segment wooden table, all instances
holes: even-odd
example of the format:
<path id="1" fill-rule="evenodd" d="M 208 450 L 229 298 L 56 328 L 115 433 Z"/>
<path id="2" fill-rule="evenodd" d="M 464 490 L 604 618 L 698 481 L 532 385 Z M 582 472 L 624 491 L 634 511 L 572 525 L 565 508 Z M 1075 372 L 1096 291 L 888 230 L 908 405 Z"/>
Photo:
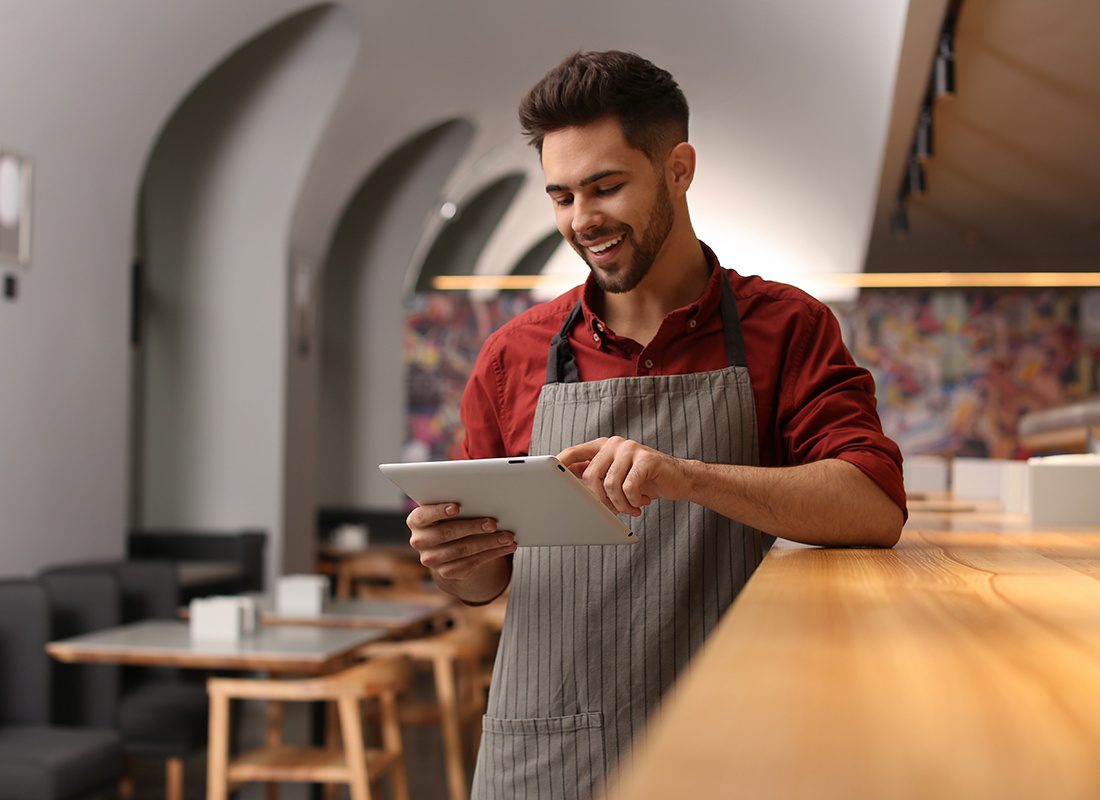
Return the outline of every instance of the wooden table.
<path id="1" fill-rule="evenodd" d="M 450 609 L 455 601 L 449 596 L 441 594 L 437 602 L 407 602 L 369 599 L 332 601 L 322 613 L 316 615 L 290 614 L 268 611 L 261 612 L 263 625 L 308 625 L 335 628 L 381 629 L 387 637 L 397 638 L 424 628 Z"/>
<path id="2" fill-rule="evenodd" d="M 960 798 L 1100 798 L 1100 528 L 1031 531 L 1022 518 L 980 513 L 914 513 L 896 549 L 819 549 L 780 544 L 774 548 L 660 710 L 609 796 L 615 800 L 677 797 L 830 798 Z"/>
<path id="3" fill-rule="evenodd" d="M 384 629 L 337 628 L 316 626 L 279 626 L 261 627 L 255 634 L 244 636 L 238 641 L 191 640 L 188 622 L 148 620 L 49 643 L 45 650 L 58 661 L 225 670 L 256 670 L 276 674 L 310 675 L 333 671 L 346 664 L 360 647 L 388 635 Z"/>

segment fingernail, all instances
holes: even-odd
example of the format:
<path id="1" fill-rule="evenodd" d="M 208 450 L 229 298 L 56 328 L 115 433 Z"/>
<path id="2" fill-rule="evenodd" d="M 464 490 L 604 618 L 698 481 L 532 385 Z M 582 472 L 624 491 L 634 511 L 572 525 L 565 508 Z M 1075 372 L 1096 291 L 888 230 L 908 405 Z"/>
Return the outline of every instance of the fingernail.
<path id="1" fill-rule="evenodd" d="M 498 541 L 502 544 L 508 544 L 512 541 L 509 535 L 503 535 L 498 538 Z"/>
<path id="2" fill-rule="evenodd" d="M 458 510 L 458 506 L 452 504 L 445 507 L 445 513 L 448 515 L 453 515 L 457 514 Z"/>
<path id="3" fill-rule="evenodd" d="M 496 526 L 495 522 L 489 518 L 482 523 L 482 530 L 489 532 L 495 530 Z"/>

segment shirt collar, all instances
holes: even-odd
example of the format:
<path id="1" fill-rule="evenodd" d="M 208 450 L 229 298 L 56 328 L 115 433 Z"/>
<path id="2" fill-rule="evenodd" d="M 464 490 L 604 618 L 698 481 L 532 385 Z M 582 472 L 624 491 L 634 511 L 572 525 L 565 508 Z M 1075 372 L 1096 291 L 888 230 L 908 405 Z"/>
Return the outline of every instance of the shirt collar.
<path id="1" fill-rule="evenodd" d="M 721 286 L 720 281 L 723 271 L 714 252 L 704 243 L 700 242 L 708 263 L 711 267 L 711 274 L 702 294 L 692 303 L 667 313 L 662 326 L 672 323 L 682 325 L 691 319 L 695 319 L 698 325 L 703 325 L 718 311 L 721 298 Z M 601 291 L 590 273 L 585 283 L 582 298 L 582 310 L 587 334 L 603 346 L 609 343 L 624 343 L 629 341 L 615 335 L 599 317 L 593 309 L 600 295 Z"/>

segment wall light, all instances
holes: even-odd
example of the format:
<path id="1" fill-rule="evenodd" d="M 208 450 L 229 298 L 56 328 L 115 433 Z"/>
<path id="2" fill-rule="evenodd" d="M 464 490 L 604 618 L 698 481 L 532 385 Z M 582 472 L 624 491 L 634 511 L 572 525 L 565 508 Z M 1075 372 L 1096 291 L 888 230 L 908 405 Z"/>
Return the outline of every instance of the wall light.
<path id="1" fill-rule="evenodd" d="M 0 148 L 0 260 L 12 262 L 26 266 L 30 260 L 31 177 L 31 163 L 28 159 Z"/>

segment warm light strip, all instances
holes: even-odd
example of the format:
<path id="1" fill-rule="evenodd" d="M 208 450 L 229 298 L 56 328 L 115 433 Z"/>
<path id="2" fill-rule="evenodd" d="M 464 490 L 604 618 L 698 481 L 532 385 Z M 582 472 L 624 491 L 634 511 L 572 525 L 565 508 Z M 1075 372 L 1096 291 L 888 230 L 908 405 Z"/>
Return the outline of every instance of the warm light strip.
<path id="1" fill-rule="evenodd" d="M 936 272 L 932 273 L 817 273 L 806 276 L 806 282 L 856 288 L 1044 288 L 1067 287 L 1100 287 L 1100 272 L 968 273 Z M 499 290 L 530 290 L 543 287 L 569 287 L 577 284 L 580 280 L 574 276 L 461 275 L 435 277 L 432 283 L 434 289 L 444 291 Z"/>

